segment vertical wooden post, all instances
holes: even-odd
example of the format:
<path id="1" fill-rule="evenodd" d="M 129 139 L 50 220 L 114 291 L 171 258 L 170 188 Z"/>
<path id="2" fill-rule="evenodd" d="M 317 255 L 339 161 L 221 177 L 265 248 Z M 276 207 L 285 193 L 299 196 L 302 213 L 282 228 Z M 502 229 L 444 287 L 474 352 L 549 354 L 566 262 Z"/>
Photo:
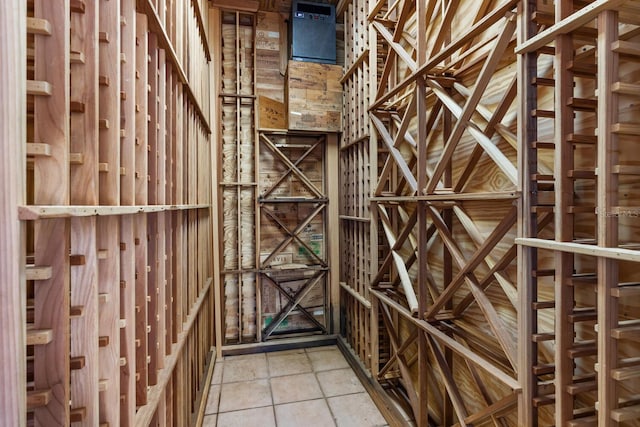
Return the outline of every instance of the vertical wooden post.
<path id="1" fill-rule="evenodd" d="M 35 265 L 52 266 L 52 275 L 50 279 L 39 282 L 35 288 L 34 309 L 34 329 L 52 329 L 53 337 L 49 344 L 34 346 L 34 386 L 36 390 L 51 390 L 52 398 L 48 405 L 34 409 L 35 425 L 68 425 L 70 417 L 70 373 L 69 360 L 70 342 L 69 331 L 70 293 L 69 266 L 69 221 L 65 219 L 48 219 L 35 222 Z M 36 35 L 35 40 L 35 80 L 49 82 L 53 88 L 49 97 L 37 96 L 34 101 L 34 142 L 49 143 L 51 149 L 51 156 L 37 159 L 34 166 L 34 203 L 42 205 L 69 205 L 69 123 L 70 25 L 70 7 L 69 0 L 58 1 L 36 0 L 34 4 L 34 16 L 48 21 L 56 32 L 55 36 Z"/>
<path id="2" fill-rule="evenodd" d="M 422 320 L 427 309 L 427 302 L 428 290 L 427 286 L 428 266 L 427 260 L 428 252 L 428 227 L 427 204 L 423 201 L 418 201 L 416 209 L 418 210 L 417 229 L 417 261 L 418 265 L 417 282 L 418 310 L 418 318 Z M 424 77 L 419 77 L 416 82 L 415 96 L 417 121 L 417 172 L 418 196 L 427 185 L 429 179 L 427 175 L 427 162 L 428 158 L 427 147 L 427 128 L 426 83 Z M 427 336 L 419 331 L 418 336 L 418 389 L 419 405 L 416 422 L 419 427 L 425 427 L 429 424 L 428 405 L 429 400 L 428 391 L 428 381 L 429 369 Z M 416 63 L 418 67 L 427 60 L 427 50 L 425 29 L 427 29 L 425 0 L 416 0 L 416 13 L 418 33 L 417 38 L 417 54 Z"/>
<path id="3" fill-rule="evenodd" d="M 120 426 L 125 427 L 132 426 L 135 420 L 136 398 L 136 316 L 135 310 L 136 298 L 135 273 L 136 273 L 135 232 L 136 217 L 131 215 L 121 217 L 120 232 L 120 316 L 124 323 L 120 333 L 120 355 L 124 363 L 120 371 L 120 390 L 122 397 L 120 403 Z M 121 50 L 124 60 L 121 71 L 121 142 L 120 163 L 122 167 L 120 201 L 122 205 L 135 205 L 136 187 L 136 52 L 136 9 L 134 1 L 121 0 Z"/>
<path id="4" fill-rule="evenodd" d="M 536 237 L 536 216 L 532 209 L 536 202 L 536 184 L 531 179 L 532 174 L 537 173 L 536 150 L 529 145 L 537 138 L 536 119 L 530 114 L 537 106 L 537 89 L 531 85 L 531 78 L 537 76 L 537 56 L 535 51 L 518 56 L 518 95 L 520 100 L 518 112 L 518 153 L 519 189 L 522 195 L 519 205 L 518 237 Z M 537 314 L 532 308 L 533 301 L 537 300 L 537 286 L 536 279 L 532 274 L 532 270 L 537 268 L 536 249 L 519 245 L 518 250 L 518 368 L 518 380 L 523 389 L 518 395 L 518 425 L 534 426 L 537 410 L 533 407 L 533 400 L 537 393 L 537 382 L 532 375 L 532 368 L 536 359 L 536 345 L 530 338 L 537 330 Z M 535 24 L 530 19 L 536 9 L 536 0 L 524 0 L 518 7 L 519 28 L 518 33 L 518 45 L 535 35 Z"/>
<path id="5" fill-rule="evenodd" d="M 220 221 L 222 209 L 217 203 L 221 199 L 219 181 L 221 166 L 221 156 L 217 148 L 223 145 L 219 142 L 221 137 L 221 109 L 217 97 L 221 80 L 221 36 L 221 24 L 220 9 L 211 7 L 208 14 L 209 25 L 209 37 L 212 49 L 211 55 L 213 64 L 210 68 L 210 84 L 209 97 L 212 101 L 210 111 L 210 120 L 212 131 L 210 148 L 211 168 L 211 200 L 212 206 L 210 210 L 212 234 L 213 260 L 213 301 L 214 341 L 216 349 L 216 357 L 221 357 L 221 351 L 223 339 L 223 330 L 222 326 L 223 318 L 222 286 L 221 265 L 221 257 L 218 253 L 222 243 L 220 237 L 221 226 Z"/>
<path id="6" fill-rule="evenodd" d="M 327 209 L 327 225 L 326 229 L 327 235 L 329 264 L 330 268 L 329 277 L 330 302 L 331 312 L 329 316 L 330 326 L 327 325 L 331 333 L 339 333 L 340 329 L 340 269 L 339 236 L 340 223 L 339 222 L 339 184 L 338 177 L 329 171 L 334 171 L 338 169 L 339 144 L 337 133 L 328 133 L 325 141 L 326 149 L 326 172 L 327 193 L 329 201 Z"/>
<path id="7" fill-rule="evenodd" d="M 71 267 L 71 306 L 82 308 L 82 315 L 71 318 L 71 358 L 80 362 L 71 373 L 71 400 L 74 408 L 84 408 L 83 421 L 88 425 L 99 424 L 99 414 L 98 303 L 98 265 L 96 249 L 96 218 L 71 218 L 71 254 L 84 257 L 84 264 Z M 71 165 L 70 183 L 72 188 L 83 189 L 83 191 L 71 191 L 70 203 L 76 205 L 98 205 L 98 21 L 98 5 L 91 3 L 85 6 L 84 13 L 75 12 L 71 14 L 71 51 L 83 53 L 85 61 L 71 63 L 71 102 L 82 107 L 80 111 L 71 113 L 70 122 L 70 151 L 81 155 L 82 162 Z"/>
<path id="8" fill-rule="evenodd" d="M 573 38 L 572 34 L 561 34 L 555 40 L 555 131 L 555 144 L 556 148 L 554 173 L 555 181 L 555 219 L 556 241 L 569 242 L 573 240 L 574 215 L 568 211 L 573 204 L 574 192 L 574 183 L 567 171 L 573 169 L 574 148 L 568 137 L 574 130 L 574 112 L 569 106 L 569 100 L 573 97 L 574 85 L 573 74 L 570 70 L 570 65 L 574 58 Z M 572 278 L 574 265 L 573 254 L 566 252 L 556 252 L 555 258 L 555 403 L 556 425 L 563 425 L 573 417 L 573 397 L 568 391 L 568 387 L 573 383 L 574 363 L 568 352 L 574 341 L 574 331 L 573 324 L 567 320 L 574 307 L 573 287 L 568 284 Z M 556 2 L 556 23 L 573 13 L 573 1 Z"/>
<path id="9" fill-rule="evenodd" d="M 148 31 L 147 15 L 137 13 L 136 18 L 136 77 L 135 88 L 136 106 L 135 125 L 136 129 L 135 146 L 135 160 L 136 193 L 135 202 L 138 206 L 148 204 L 148 101 Z M 147 245 L 147 215 L 139 215 L 135 217 L 134 232 L 134 241 L 136 257 L 135 266 L 135 295 L 136 317 L 135 331 L 136 343 L 135 371 L 136 381 L 136 395 L 135 402 L 138 407 L 147 404 L 147 389 L 148 385 L 147 364 L 148 345 L 147 322 L 147 268 L 148 262 Z"/>
<path id="10" fill-rule="evenodd" d="M 26 61 L 9 59 L 26 57 L 26 1 L 9 1 L 0 3 L 0 27 L 4 33 L 0 40 L 0 91 L 0 146 L 3 154 L 0 167 L 0 182 L 4 183 L 0 198 L 0 233 L 3 237 L 0 246 L 0 292 L 0 359 L 4 363 L 0 372 L 0 424 L 21 427 L 26 425 L 26 322 L 24 308 L 26 304 L 24 265 L 25 261 L 25 226 L 18 221 L 18 206 L 25 203 L 26 183 L 25 179 L 26 115 Z"/>
<path id="11" fill-rule="evenodd" d="M 618 136 L 614 133 L 613 126 L 618 120 L 618 95 L 612 89 L 618 78 L 617 53 L 612 50 L 613 43 L 618 40 L 618 13 L 612 10 L 608 10 L 598 15 L 598 43 L 597 48 L 598 78 L 597 83 L 598 91 L 597 188 L 597 237 L 598 247 L 618 247 L 618 218 L 612 212 L 618 201 L 618 178 L 613 169 L 618 163 Z M 611 372 L 617 367 L 618 349 L 616 340 L 612 335 L 612 330 L 618 327 L 618 306 L 611 290 L 618 286 L 618 260 L 599 257 L 597 263 L 597 279 L 598 365 L 598 425 L 615 425 L 619 424 L 611 417 L 612 411 L 618 407 L 617 385 Z"/>
<path id="12" fill-rule="evenodd" d="M 369 50 L 368 71 L 363 77 L 369 81 L 369 92 L 367 96 L 366 108 L 376 98 L 377 85 L 372 83 L 378 80 L 377 65 L 377 34 L 368 25 L 366 18 L 374 9 L 375 1 L 369 0 L 367 9 L 361 25 L 367 29 Z M 379 369 L 380 358 L 379 337 L 379 302 L 370 296 L 369 300 L 372 304 L 370 319 L 370 339 L 371 369 L 372 375 L 377 376 Z M 368 241 L 369 247 L 370 270 L 367 280 L 367 288 L 371 283 L 379 264 L 378 253 L 378 230 L 377 211 L 374 204 L 369 201 L 368 208 L 370 221 L 369 226 L 369 237 Z M 373 197 L 377 180 L 378 144 L 377 134 L 373 131 L 367 114 L 366 123 L 366 128 L 369 135 L 368 150 L 370 163 L 368 180 L 371 184 L 367 196 Z"/>

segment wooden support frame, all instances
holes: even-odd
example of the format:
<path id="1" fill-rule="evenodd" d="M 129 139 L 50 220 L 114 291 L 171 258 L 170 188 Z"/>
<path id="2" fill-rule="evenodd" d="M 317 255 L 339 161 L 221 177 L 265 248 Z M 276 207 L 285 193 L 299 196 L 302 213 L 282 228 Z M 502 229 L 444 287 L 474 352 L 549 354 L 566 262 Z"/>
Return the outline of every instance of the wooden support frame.
<path id="1" fill-rule="evenodd" d="M 258 185 L 260 236 L 257 252 L 261 258 L 258 267 L 261 300 L 258 313 L 261 326 L 260 336 L 263 341 L 292 333 L 319 331 L 326 334 L 338 327 L 339 286 L 335 269 L 330 267 L 338 262 L 331 254 L 337 253 L 331 249 L 337 240 L 335 236 L 329 234 L 331 218 L 337 218 L 336 207 L 329 202 L 337 197 L 336 182 L 331 183 L 328 175 L 331 149 L 336 154 L 338 146 L 335 140 L 330 148 L 331 135 L 321 133 L 260 131 L 257 155 L 260 159 L 258 174 L 268 179 Z M 295 308 L 295 324 L 281 327 Z M 303 301 L 314 301 L 313 314 L 310 308 L 302 304 Z M 294 216 L 283 214 L 283 210 L 294 212 Z M 320 246 L 314 247 L 314 238 L 321 242 Z M 275 312 L 264 311 L 267 306 Z M 283 300 L 279 308 L 276 300 Z M 270 289 L 276 289 L 275 295 Z M 330 210 L 334 206 L 333 215 Z"/>
<path id="2" fill-rule="evenodd" d="M 24 339 L 20 363 L 13 367 L 22 380 L 11 389 L 18 415 L 2 397 L 0 412 L 9 425 L 49 424 L 130 425 L 153 419 L 160 425 L 182 425 L 191 421 L 191 405 L 177 405 L 186 401 L 172 389 L 179 386 L 188 400 L 196 396 L 202 384 L 195 378 L 203 371 L 213 338 L 211 292 L 211 189 L 201 176 L 210 169 L 208 124 L 209 103 L 195 94 L 209 91 L 209 59 L 206 23 L 195 14 L 202 13 L 201 1 L 185 8 L 172 1 L 159 1 L 158 12 L 132 0 L 86 3 L 64 0 L 52 2 L 21 2 L 15 22 L 27 24 L 13 62 L 23 65 L 14 77 L 23 103 L 15 111 L 26 133 L 16 134 L 9 151 L 15 168 L 16 189 L 23 197 L 11 206 L 16 250 L 21 252 L 15 263 L 20 300 L 12 303 L 23 314 L 17 327 Z M 149 288 L 157 289 L 156 310 L 148 310 Z M 159 38 L 162 46 L 149 48 L 149 42 Z M 184 254 L 184 262 L 174 262 L 176 253 Z M 14 338 L 2 336 L 3 349 Z M 150 324 L 159 336 L 149 338 Z M 182 154 L 181 146 L 189 147 L 188 158 Z M 150 367 L 148 361 L 151 354 L 157 362 Z M 156 86 L 151 100 L 149 84 Z M 155 244 L 148 244 L 150 230 Z M 149 129 L 150 113 L 155 127 Z M 150 377 L 156 388 L 148 389 Z M 150 52 L 157 60 L 149 62 Z"/>
<path id="3" fill-rule="evenodd" d="M 620 56 L 615 47 L 624 42 L 630 24 L 635 32 L 635 27 L 626 16 L 628 5 L 611 2 L 594 2 L 588 5 L 568 1 L 556 3 L 555 11 L 538 9 L 542 5 L 531 2 L 522 17 L 526 21 L 534 17 L 528 33 L 522 34 L 517 51 L 522 53 L 522 81 L 520 89 L 528 101 L 523 107 L 521 117 L 532 117 L 519 126 L 523 155 L 519 161 L 523 191 L 522 211 L 526 216 L 518 239 L 522 288 L 529 290 L 522 295 L 521 308 L 529 312 L 522 317 L 521 341 L 533 343 L 522 359 L 523 384 L 534 392 L 524 394 L 520 402 L 522 423 L 544 423 L 553 412 L 556 425 L 615 425 L 624 420 L 636 420 L 635 400 L 627 395 L 629 384 L 617 377 L 622 359 L 619 354 L 637 354 L 637 346 L 619 338 L 620 325 L 634 321 L 635 315 L 625 317 L 617 310 L 625 304 L 618 296 L 623 283 L 628 279 L 620 265 L 633 266 L 640 259 L 633 241 L 637 240 L 637 233 L 618 208 L 620 189 L 631 183 L 619 167 L 621 154 L 631 160 L 631 152 L 625 149 L 626 130 L 619 132 L 621 122 L 630 123 L 621 112 L 634 96 L 627 92 L 619 92 L 620 82 L 636 84 L 629 72 L 637 67 L 636 58 Z M 542 212 L 555 213 L 554 233 L 540 232 L 531 218 L 539 218 Z M 553 118 L 535 114 L 549 109 L 549 92 L 544 87 L 555 89 L 556 106 Z M 555 15 L 555 25 L 537 34 L 531 29 L 548 24 L 540 18 L 550 13 Z M 550 128 L 543 120 L 555 122 L 556 135 L 553 144 L 545 144 Z M 550 332 L 545 316 L 552 309 L 555 313 L 555 331 Z M 555 192 L 555 202 L 550 206 L 546 194 L 551 187 Z M 556 55 L 550 79 L 548 55 Z M 544 387 L 550 378 L 554 380 L 555 390 Z M 555 165 L 549 170 L 549 154 L 553 154 Z M 548 277 L 555 277 L 553 288 L 550 292 Z M 545 337 L 554 337 L 551 345 L 544 342 Z M 556 40 L 553 49 L 546 47 L 552 39 Z M 592 181 L 597 169 L 597 184 Z"/>
<path id="4" fill-rule="evenodd" d="M 352 331 L 362 324 L 356 295 L 375 295 L 379 303 L 371 303 L 369 330 L 378 332 L 371 339 L 371 354 L 380 353 L 388 341 L 388 359 L 377 358 L 378 364 L 369 369 L 385 374 L 378 378 L 392 388 L 397 386 L 388 369 L 399 362 L 398 355 L 411 351 L 417 367 L 410 379 L 400 380 L 413 406 L 416 425 L 462 425 L 484 418 L 502 426 L 513 423 L 517 416 L 516 393 L 482 389 L 483 375 L 466 366 L 472 355 L 492 356 L 498 370 L 513 384 L 519 367 L 515 342 L 507 331 L 516 327 L 517 292 L 514 281 L 516 208 L 511 201 L 517 201 L 516 138 L 513 131 L 517 82 L 504 68 L 506 57 L 516 62 L 513 53 L 516 25 L 515 2 L 503 2 L 495 7 L 486 2 L 465 5 L 432 1 L 352 1 L 343 5 L 347 43 L 345 87 L 345 113 L 354 117 L 346 122 L 340 163 L 343 170 L 341 221 L 342 236 L 355 236 L 359 227 L 370 224 L 372 243 L 355 248 L 353 258 L 343 260 L 343 277 L 350 277 L 358 258 L 369 257 L 373 260 L 369 292 L 349 292 L 359 286 L 357 280 L 345 284 L 345 297 L 356 301 L 348 309 L 345 327 L 355 350 L 365 342 Z M 440 343 L 431 333 L 413 333 L 403 325 L 406 313 L 444 327 L 451 338 L 467 349 L 463 355 Z M 437 378 L 466 371 L 473 386 L 484 391 L 482 403 L 470 404 L 491 409 L 475 414 L 465 408 L 471 398 L 450 380 L 447 386 L 439 385 Z M 484 189 L 476 182 L 478 170 L 495 169 L 505 181 L 502 189 Z M 371 203 L 371 214 L 358 212 L 361 172 L 367 165 L 372 178 L 365 204 Z M 369 72 L 369 82 L 377 82 L 364 109 L 357 109 L 365 87 L 358 86 L 359 67 Z M 366 138 L 374 142 L 366 165 L 350 152 L 365 153 L 359 144 Z M 479 218 L 479 206 L 491 206 L 496 211 L 490 225 Z M 465 317 L 474 317 L 473 339 L 466 332 Z M 498 331 L 499 339 L 480 337 L 483 329 Z M 507 301 L 511 315 L 506 315 L 498 297 Z M 371 131 L 363 132 L 359 123 L 372 123 Z M 359 32 L 368 34 L 367 43 L 360 44 Z M 508 88 L 498 96 L 494 89 L 498 81 L 502 88 Z M 462 161 L 461 151 L 472 155 L 469 163 Z M 368 48 L 368 62 L 360 55 Z M 492 104 L 489 108 L 487 93 L 492 93 Z"/>

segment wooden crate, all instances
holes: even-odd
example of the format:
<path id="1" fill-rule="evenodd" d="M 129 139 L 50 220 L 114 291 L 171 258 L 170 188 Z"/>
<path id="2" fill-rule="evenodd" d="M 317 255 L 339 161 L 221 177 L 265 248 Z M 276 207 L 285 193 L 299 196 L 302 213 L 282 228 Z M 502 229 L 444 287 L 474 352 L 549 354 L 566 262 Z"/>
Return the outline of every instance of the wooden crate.
<path id="1" fill-rule="evenodd" d="M 342 74 L 342 66 L 296 61 L 289 61 L 287 73 L 287 86 L 288 118 L 290 130 L 310 130 L 317 131 L 338 132 L 342 130 L 342 87 L 340 81 Z"/>
<path id="2" fill-rule="evenodd" d="M 259 126 L 260 129 L 287 129 L 287 124 L 286 105 L 283 103 L 265 96 L 258 96 Z"/>

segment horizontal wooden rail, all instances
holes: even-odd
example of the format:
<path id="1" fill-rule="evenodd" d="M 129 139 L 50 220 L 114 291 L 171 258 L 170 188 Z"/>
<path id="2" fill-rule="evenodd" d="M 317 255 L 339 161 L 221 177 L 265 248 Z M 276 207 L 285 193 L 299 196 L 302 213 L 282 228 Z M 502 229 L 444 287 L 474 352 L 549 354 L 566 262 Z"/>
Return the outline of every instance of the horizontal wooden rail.
<path id="1" fill-rule="evenodd" d="M 20 220 L 34 220 L 56 218 L 84 217 L 97 216 L 107 216 L 128 215 L 142 213 L 148 213 L 174 211 L 181 211 L 207 209 L 212 206 L 208 204 L 189 204 L 187 205 L 145 205 L 123 206 L 22 206 L 18 207 Z"/>
<path id="2" fill-rule="evenodd" d="M 581 243 L 563 242 L 534 238 L 516 238 L 515 243 L 519 245 L 569 253 L 572 253 L 604 258 L 636 262 L 640 262 L 640 251 L 621 248 L 595 246 Z"/>
<path id="3" fill-rule="evenodd" d="M 354 289 L 349 286 L 344 282 L 340 282 L 340 285 L 342 289 L 343 289 L 352 296 L 363 306 L 370 311 L 371 307 L 371 303 L 366 299 L 359 293 Z"/>

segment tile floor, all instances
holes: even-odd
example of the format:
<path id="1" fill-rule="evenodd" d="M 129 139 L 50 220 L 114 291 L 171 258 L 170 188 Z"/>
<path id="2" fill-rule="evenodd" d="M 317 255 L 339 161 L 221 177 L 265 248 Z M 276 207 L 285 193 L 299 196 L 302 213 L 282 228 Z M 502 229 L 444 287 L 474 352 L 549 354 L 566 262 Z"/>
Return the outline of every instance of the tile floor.
<path id="1" fill-rule="evenodd" d="M 336 346 L 320 347 L 241 356 L 228 356 L 216 362 L 203 423 L 203 427 L 301 427 L 363 427 L 386 426 L 386 422 L 344 357 Z"/>

